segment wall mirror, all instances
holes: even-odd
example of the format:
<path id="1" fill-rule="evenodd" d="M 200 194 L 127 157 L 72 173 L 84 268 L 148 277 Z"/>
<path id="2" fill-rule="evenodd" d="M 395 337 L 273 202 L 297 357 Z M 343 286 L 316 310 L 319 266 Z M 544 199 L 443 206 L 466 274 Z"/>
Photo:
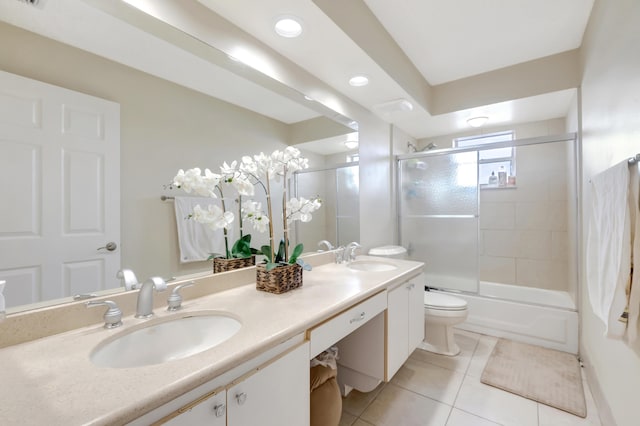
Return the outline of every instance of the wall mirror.
<path id="1" fill-rule="evenodd" d="M 230 61 L 224 53 L 159 21 L 147 22 L 144 30 L 96 10 L 91 1 L 75 3 L 72 11 L 62 0 L 33 9 L 19 2 L 7 2 L 0 6 L 0 44 L 3 50 L 0 67 L 3 72 L 108 101 L 119 105 L 119 173 L 110 183 L 118 189 L 116 214 L 119 224 L 117 238 L 94 239 L 89 260 L 82 263 L 68 261 L 54 290 L 46 290 L 47 272 L 28 263 L 10 264 L 4 250 L 13 250 L 3 243 L 13 230 L 1 227 L 0 279 L 7 279 L 6 293 L 9 313 L 52 304 L 70 302 L 73 294 L 124 290 L 113 274 L 96 281 L 89 271 L 100 271 L 109 256 L 119 259 L 119 268 L 132 268 L 140 281 L 155 275 L 169 277 L 208 271 L 209 262 L 179 263 L 174 205 L 160 197 L 183 195 L 165 188 L 179 168 L 202 167 L 216 168 L 224 161 L 231 161 L 245 155 L 281 149 L 288 144 L 300 144 L 314 169 L 330 168 L 357 153 L 357 148 L 345 149 L 341 141 L 339 151 L 325 152 L 328 138 L 335 142 L 354 132 L 350 119 L 322 105 L 310 105 L 303 95 L 241 64 L 225 65 L 225 71 L 209 67 L 219 61 Z M 2 193 L 5 207 L 32 196 L 41 204 L 51 195 L 44 176 L 32 176 L 34 185 L 7 187 Z M 7 123 L 0 120 L 0 148 L 6 165 L 24 163 L 27 151 L 16 149 Z M 86 186 L 88 180 L 73 181 L 72 176 L 83 176 L 83 149 L 77 148 L 75 167 L 63 169 L 66 188 Z M 228 85 L 222 74 L 229 69 L 252 90 L 227 91 L 215 98 L 209 92 Z M 60 245 L 47 249 L 36 244 L 40 237 L 37 232 L 33 235 L 21 235 L 22 242 L 29 240 L 27 257 L 53 250 L 63 251 Z M 38 223 L 37 230 L 46 227 L 47 217 L 25 216 L 7 207 L 3 213 L 12 212 L 14 222 Z M 4 82 L 0 96 L 0 109 L 13 105 L 6 100 L 15 95 Z M 76 46 L 71 46 L 58 32 L 63 28 L 69 29 Z M 16 167 L 13 171 L 5 168 L 3 177 L 10 181 L 24 169 Z M 82 38 L 87 25 L 92 25 L 96 36 Z M 248 96 L 255 105 L 254 111 L 242 106 Z M 92 205 L 80 199 L 66 200 L 71 205 Z M 108 133 L 97 125 L 78 129 Z M 124 37 L 134 49 L 126 49 L 118 42 Z M 190 88 L 182 78 L 186 73 L 194 83 Z M 156 50 L 157 45 L 166 45 L 165 56 Z M 93 26 L 94 15 L 100 15 L 105 19 Z M 106 249 L 109 242 L 117 243 L 114 251 Z M 322 223 L 336 223 L 336 218 L 325 218 Z M 319 232 L 325 240 L 333 230 Z M 20 163 L 8 154 L 23 156 Z M 309 241 L 309 247 L 314 251 L 317 241 Z M 76 118 L 89 110 L 77 109 Z M 69 287 L 71 281 L 81 283 L 80 287 Z M 90 39 L 102 40 L 102 44 L 91 44 Z M 112 48 L 114 59 L 105 58 Z M 23 286 L 21 294 L 16 292 L 16 285 Z M 40 161 L 39 153 L 29 161 Z M 168 36 L 158 39 L 159 32 Z M 143 39 L 132 39 L 134 33 Z M 349 201 L 358 196 L 352 192 Z M 105 31 L 114 30 L 107 38 Z M 151 26 L 157 34 L 149 33 Z"/>

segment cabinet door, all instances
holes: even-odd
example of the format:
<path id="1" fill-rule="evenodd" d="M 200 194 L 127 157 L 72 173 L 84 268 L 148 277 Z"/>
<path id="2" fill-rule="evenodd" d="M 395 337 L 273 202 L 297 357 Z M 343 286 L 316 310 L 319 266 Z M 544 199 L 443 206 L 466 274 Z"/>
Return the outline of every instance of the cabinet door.
<path id="1" fill-rule="evenodd" d="M 409 330 L 408 328 L 409 314 L 407 307 L 408 282 L 388 292 L 387 321 L 387 369 L 386 380 L 390 380 L 404 363 L 408 356 L 408 336 Z"/>
<path id="2" fill-rule="evenodd" d="M 226 426 L 226 392 L 224 388 L 215 390 L 207 394 L 187 405 L 179 409 L 175 412 L 156 422 L 152 426 L 166 425 L 175 426 L 197 426 L 201 425 L 218 426 Z"/>
<path id="3" fill-rule="evenodd" d="M 298 425 L 302 426 L 309 425 L 310 395 L 309 372 L 309 343 L 304 343 L 276 360 L 259 368 L 251 374 L 231 384 L 227 389 L 228 408 L 227 413 L 227 426 L 269 426 Z"/>
<path id="4" fill-rule="evenodd" d="M 424 339 L 424 287 L 423 280 L 417 278 L 411 281 L 409 291 L 408 310 L 409 314 L 408 333 L 408 354 L 410 355 Z"/>

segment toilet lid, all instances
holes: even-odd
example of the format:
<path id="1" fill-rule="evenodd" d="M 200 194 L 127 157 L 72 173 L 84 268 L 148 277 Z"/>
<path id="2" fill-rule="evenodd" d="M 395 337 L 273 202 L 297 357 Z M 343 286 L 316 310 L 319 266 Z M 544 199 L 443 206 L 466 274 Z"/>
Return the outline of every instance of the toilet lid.
<path id="1" fill-rule="evenodd" d="M 443 294 L 430 291 L 424 291 L 424 301 L 425 307 L 434 309 L 447 310 L 463 310 L 467 308 L 467 302 L 460 298 Z"/>

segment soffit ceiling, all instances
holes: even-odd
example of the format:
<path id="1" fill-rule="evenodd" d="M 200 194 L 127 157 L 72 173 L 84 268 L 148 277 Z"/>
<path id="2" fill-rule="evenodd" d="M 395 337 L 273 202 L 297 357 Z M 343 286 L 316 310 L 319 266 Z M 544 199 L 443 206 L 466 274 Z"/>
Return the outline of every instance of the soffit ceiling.
<path id="1" fill-rule="evenodd" d="M 426 88 L 579 48 L 594 0 L 538 0 L 534 1 L 474 0 L 354 0 L 335 3 L 329 0 L 183 0 L 199 2 L 210 10 L 238 27 L 298 67 L 322 81 L 330 88 L 399 127 L 416 139 L 458 132 L 466 127 L 465 119 L 474 114 L 491 115 L 494 125 L 565 117 L 574 94 L 569 90 L 512 100 L 439 115 L 431 115 L 419 98 L 421 94 L 413 91 L 388 69 L 399 59 L 407 59 L 406 69 L 414 69 Z M 0 2 L 0 17 L 7 22 L 89 51 L 287 123 L 291 123 L 319 116 L 317 110 L 283 96 L 102 12 L 79 0 L 42 0 L 38 8 L 31 8 L 17 0 Z M 282 15 L 294 15 L 302 20 L 304 27 L 303 36 L 293 39 L 281 38 L 272 31 L 275 18 Z M 395 99 L 410 99 L 415 109 L 407 112 L 385 112 L 379 106 Z M 364 72 L 372 82 L 366 87 L 350 87 L 347 82 L 351 75 Z M 386 52 L 374 52 L 371 45 L 391 39 Z M 362 19 L 352 13 L 358 7 L 362 12 Z M 369 15 L 377 21 L 375 26 L 365 19 Z M 342 6 L 357 6 L 349 10 L 341 11 Z M 348 25 L 335 23 L 349 18 Z M 306 95 L 315 98 L 317 94 L 310 90 Z M 370 42 L 368 50 L 362 38 Z M 353 33 L 361 37 L 357 43 Z M 184 65 L 177 69 L 176 62 Z"/>

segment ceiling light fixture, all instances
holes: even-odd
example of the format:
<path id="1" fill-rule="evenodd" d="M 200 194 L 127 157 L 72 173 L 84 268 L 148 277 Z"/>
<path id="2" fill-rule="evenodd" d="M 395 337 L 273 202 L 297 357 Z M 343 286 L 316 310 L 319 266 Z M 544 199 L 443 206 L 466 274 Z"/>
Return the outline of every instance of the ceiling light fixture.
<path id="1" fill-rule="evenodd" d="M 347 139 L 344 143 L 345 147 L 351 150 L 357 148 L 359 145 L 358 137 L 358 133 L 356 132 L 352 132 L 347 135 Z"/>
<path id="2" fill-rule="evenodd" d="M 356 75 L 351 78 L 350 77 L 349 84 L 352 86 L 357 87 L 366 86 L 369 82 L 369 78 L 365 75 Z"/>
<path id="3" fill-rule="evenodd" d="M 472 117 L 468 119 L 467 120 L 467 124 L 472 127 L 477 128 L 477 127 L 481 127 L 488 121 L 488 117 L 486 116 L 475 116 L 477 117 Z"/>
<path id="4" fill-rule="evenodd" d="M 275 32 L 279 35 L 286 38 L 294 38 L 300 36 L 303 30 L 302 25 L 300 19 L 292 16 L 280 16 L 277 20 L 274 26 Z"/>

